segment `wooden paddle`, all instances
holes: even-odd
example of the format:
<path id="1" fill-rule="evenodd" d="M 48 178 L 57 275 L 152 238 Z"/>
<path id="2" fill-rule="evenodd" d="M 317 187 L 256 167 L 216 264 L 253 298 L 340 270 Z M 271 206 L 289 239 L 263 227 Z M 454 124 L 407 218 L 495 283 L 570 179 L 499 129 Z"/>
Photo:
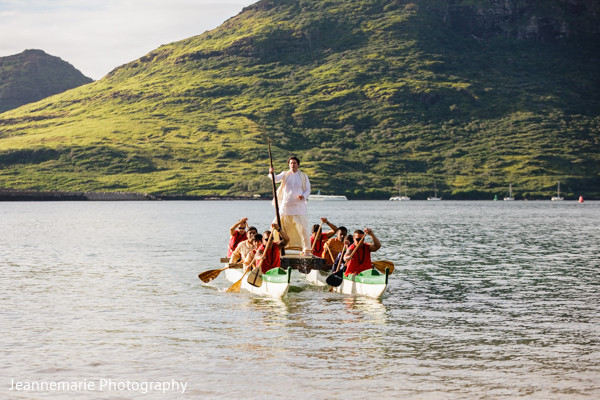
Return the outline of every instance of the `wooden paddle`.
<path id="1" fill-rule="evenodd" d="M 313 251 L 320 233 L 321 233 L 322 227 L 323 222 L 322 221 L 319 225 L 318 231 L 316 233 L 314 237 L 313 242 L 311 248 L 311 254 L 312 252 Z M 320 237 L 319 240 L 321 240 Z"/>
<path id="2" fill-rule="evenodd" d="M 274 232 L 272 231 L 270 235 L 264 250 L 263 252 L 263 256 L 256 267 L 252 271 L 248 277 L 247 281 L 251 285 L 256 287 L 260 287 L 263 281 L 261 268 L 263 263 L 266 258 L 266 255 L 273 242 Z"/>
<path id="3" fill-rule="evenodd" d="M 382 261 L 376 261 L 372 262 L 374 268 L 375 268 L 380 272 L 384 274 L 385 274 L 385 270 L 388 269 L 390 275 L 394 270 L 394 266 L 393 262 L 384 260 L 380 260 Z"/>
<path id="4" fill-rule="evenodd" d="M 330 247 L 326 244 L 324 247 L 326 246 L 326 248 L 333 262 L 334 265 L 335 263 L 335 258 L 332 253 Z"/>
<path id="5" fill-rule="evenodd" d="M 202 272 L 198 275 L 198 278 L 202 280 L 203 282 L 207 283 L 213 280 L 223 271 L 229 268 L 241 268 L 243 264 L 239 263 L 232 263 L 234 264 L 230 264 L 226 267 L 219 269 L 215 269 Z M 230 260 L 226 258 L 225 258 L 224 260 Z"/>
<path id="6" fill-rule="evenodd" d="M 271 169 L 273 169 L 273 173 L 271 174 L 272 182 L 272 188 L 275 206 L 277 224 L 280 229 L 284 229 L 281 223 L 281 220 L 279 210 L 278 200 L 276 188 L 275 177 L 275 172 L 273 168 L 273 164 L 270 138 L 268 138 L 268 146 L 270 165 Z M 284 255 L 286 250 L 282 249 L 281 250 L 282 255 Z"/>
<path id="7" fill-rule="evenodd" d="M 343 270 L 340 268 L 343 261 L 343 258 L 346 252 L 347 248 L 345 247 L 344 247 L 337 265 L 335 271 L 326 278 L 326 283 L 331 286 L 330 291 L 332 291 L 332 288 L 335 287 L 340 286 L 343 280 Z M 335 259 L 334 261 L 334 267 L 335 265 Z"/>
<path id="8" fill-rule="evenodd" d="M 213 280 L 223 271 L 229 268 L 229 264 L 228 266 L 220 269 L 210 270 L 203 272 L 198 275 L 198 278 L 202 280 L 203 282 L 207 283 Z"/>
<path id="9" fill-rule="evenodd" d="M 245 276 L 248 272 L 247 270 L 240 279 L 236 282 L 229 288 L 228 288 L 226 292 L 235 293 L 239 293 L 240 291 L 241 285 Z"/>

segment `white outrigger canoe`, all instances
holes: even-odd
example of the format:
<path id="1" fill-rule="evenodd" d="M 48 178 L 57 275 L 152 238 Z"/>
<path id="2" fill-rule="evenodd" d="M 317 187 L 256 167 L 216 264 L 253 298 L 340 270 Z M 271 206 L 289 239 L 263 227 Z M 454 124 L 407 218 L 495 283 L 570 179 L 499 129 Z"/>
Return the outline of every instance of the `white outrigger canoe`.
<path id="1" fill-rule="evenodd" d="M 373 298 L 380 298 L 383 294 L 388 284 L 389 272 L 387 268 L 383 274 L 374 268 L 364 271 L 356 275 L 344 276 L 341 285 L 331 288 L 334 292 L 351 295 L 361 295 Z M 328 286 L 325 279 L 332 273 L 318 270 L 312 270 L 304 276 L 311 283 L 321 287 Z"/>
<path id="2" fill-rule="evenodd" d="M 288 292 L 291 278 L 291 267 L 286 270 L 279 268 L 273 268 L 262 275 L 262 285 L 258 287 L 249 284 L 247 280 L 248 274 L 245 275 L 240 288 L 255 294 L 267 296 L 275 298 L 281 298 Z M 233 268 L 231 267 L 225 270 L 226 279 L 234 283 L 241 279 L 244 274 L 243 268 Z"/>

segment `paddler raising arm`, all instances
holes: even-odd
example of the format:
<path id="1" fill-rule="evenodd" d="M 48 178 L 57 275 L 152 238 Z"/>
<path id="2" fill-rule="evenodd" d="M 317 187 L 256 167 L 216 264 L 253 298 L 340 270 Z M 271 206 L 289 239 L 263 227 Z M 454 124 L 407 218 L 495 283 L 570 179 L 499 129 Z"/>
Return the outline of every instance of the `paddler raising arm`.
<path id="1" fill-rule="evenodd" d="M 228 247 L 227 258 L 231 257 L 232 254 L 236 248 L 239 243 L 243 241 L 249 239 L 246 232 L 247 222 L 248 218 L 242 218 L 236 222 L 230 229 L 230 239 Z"/>
<path id="2" fill-rule="evenodd" d="M 354 233 L 354 242 L 348 249 L 344 258 L 345 263 L 346 261 L 346 268 L 345 275 L 358 274 L 361 272 L 372 268 L 371 253 L 375 252 L 381 248 L 381 243 L 370 228 L 365 228 L 364 231 L 360 230 L 356 230 Z M 373 239 L 373 243 L 360 242 L 367 234 Z M 355 247 L 360 244 L 360 246 L 354 251 Z"/>

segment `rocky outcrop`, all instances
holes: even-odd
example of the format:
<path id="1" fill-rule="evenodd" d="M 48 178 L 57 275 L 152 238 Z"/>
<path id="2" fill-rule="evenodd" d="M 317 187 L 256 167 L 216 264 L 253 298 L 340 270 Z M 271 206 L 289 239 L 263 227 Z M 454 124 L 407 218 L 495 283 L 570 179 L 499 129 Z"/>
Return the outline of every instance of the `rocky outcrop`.
<path id="1" fill-rule="evenodd" d="M 485 0 L 466 2 L 458 0 L 453 0 L 445 2 L 436 2 L 428 8 L 437 8 L 442 14 L 442 20 L 456 30 L 464 32 L 478 38 L 485 39 L 498 35 L 520 39 L 531 39 L 551 42 L 558 40 L 582 36 L 591 37 L 600 34 L 600 3 L 596 0 L 553 0 L 537 1 L 515 0 Z M 424 7 L 426 2 L 420 2 Z"/>

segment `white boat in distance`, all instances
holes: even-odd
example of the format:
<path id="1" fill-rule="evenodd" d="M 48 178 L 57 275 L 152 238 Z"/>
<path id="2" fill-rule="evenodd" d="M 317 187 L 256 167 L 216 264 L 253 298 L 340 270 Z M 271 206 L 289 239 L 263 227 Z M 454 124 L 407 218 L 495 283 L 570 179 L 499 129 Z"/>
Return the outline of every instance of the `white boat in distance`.
<path id="1" fill-rule="evenodd" d="M 411 200 L 410 197 L 406 196 L 394 196 L 389 198 L 390 201 L 407 201 Z"/>
<path id="2" fill-rule="evenodd" d="M 504 197 L 504 201 L 514 201 L 514 198 L 512 194 L 512 184 L 509 184 L 509 195 L 508 197 Z"/>
<path id="3" fill-rule="evenodd" d="M 553 196 L 551 199 L 551 201 L 563 201 L 564 199 L 564 197 L 561 197 L 560 194 L 560 181 L 558 181 L 557 194 L 557 196 Z"/>
<path id="4" fill-rule="evenodd" d="M 342 195 L 321 195 L 320 190 L 319 190 L 316 195 L 310 194 L 308 200 L 311 201 L 347 201 L 347 200 L 346 196 Z"/>
<path id="5" fill-rule="evenodd" d="M 412 200 L 406 194 L 406 186 L 408 185 L 405 185 L 405 192 L 404 197 L 401 193 L 401 181 L 399 181 L 399 194 L 398 196 L 394 196 L 389 198 L 389 201 L 407 201 Z"/>
<path id="6" fill-rule="evenodd" d="M 435 180 L 434 183 L 434 196 L 430 196 L 426 199 L 429 201 L 441 201 L 442 199 L 441 197 L 437 197 L 437 188 Z"/>

